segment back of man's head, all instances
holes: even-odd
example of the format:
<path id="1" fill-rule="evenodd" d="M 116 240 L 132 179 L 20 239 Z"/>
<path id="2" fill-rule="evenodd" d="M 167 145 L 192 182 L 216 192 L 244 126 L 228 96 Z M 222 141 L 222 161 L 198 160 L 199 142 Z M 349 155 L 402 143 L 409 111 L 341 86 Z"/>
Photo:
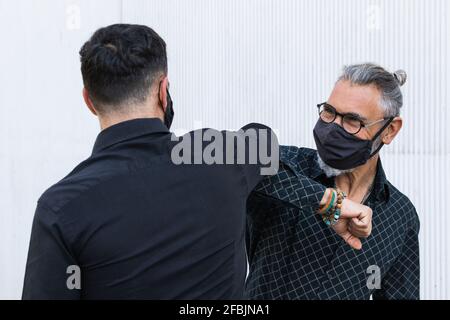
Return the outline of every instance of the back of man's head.
<path id="1" fill-rule="evenodd" d="M 127 106 L 141 104 L 145 102 L 150 94 L 151 88 L 155 81 L 167 75 L 167 60 L 166 43 L 156 32 L 147 26 L 123 24 L 116 24 L 97 30 L 94 34 L 83 46 L 80 51 L 81 69 L 85 88 L 97 112 L 101 114 L 106 114 L 110 112 L 127 112 L 123 108 Z"/>

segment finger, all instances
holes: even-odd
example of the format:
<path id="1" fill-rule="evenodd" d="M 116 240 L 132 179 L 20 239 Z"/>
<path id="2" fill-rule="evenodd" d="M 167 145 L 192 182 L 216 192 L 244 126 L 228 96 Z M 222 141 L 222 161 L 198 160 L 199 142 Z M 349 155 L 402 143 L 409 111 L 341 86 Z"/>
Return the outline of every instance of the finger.
<path id="1" fill-rule="evenodd" d="M 350 234 L 358 238 L 362 237 L 361 236 L 361 231 L 354 227 L 353 227 L 351 223 L 348 226 L 347 230 L 348 230 Z"/>
<path id="2" fill-rule="evenodd" d="M 346 241 L 348 245 L 349 245 L 353 248 L 357 250 L 361 250 L 362 249 L 362 245 L 361 241 L 357 237 L 351 236 L 346 240 Z"/>
<path id="3" fill-rule="evenodd" d="M 367 214 L 362 216 L 358 219 L 360 222 L 362 226 L 362 224 L 366 225 L 369 225 L 371 221 L 371 215 L 369 214 Z"/>
<path id="4" fill-rule="evenodd" d="M 348 229 L 353 235 L 356 232 L 364 230 L 366 228 L 368 227 L 359 225 L 357 221 L 359 221 L 358 219 L 354 220 L 353 218 L 349 223 L 348 225 Z"/>
<path id="5" fill-rule="evenodd" d="M 343 218 L 354 218 L 358 217 L 363 213 L 361 212 L 354 212 L 346 210 L 341 210 L 341 214 L 340 217 Z"/>
<path id="6" fill-rule="evenodd" d="M 352 220 L 349 224 L 348 229 L 351 234 L 359 238 L 367 238 L 369 237 L 371 233 L 371 229 L 370 224 L 367 226 L 357 226 Z"/>
<path id="7" fill-rule="evenodd" d="M 361 230 L 351 229 L 353 230 L 349 230 L 351 234 L 355 237 L 360 238 L 367 238 L 369 234 L 368 235 L 368 231 L 364 230 L 363 231 Z"/>
<path id="8" fill-rule="evenodd" d="M 362 249 L 362 245 L 361 240 L 354 236 L 349 232 L 346 232 L 341 235 L 341 236 L 348 245 L 357 250 L 361 250 Z"/>
<path id="9" fill-rule="evenodd" d="M 362 217 L 361 219 L 357 218 L 352 218 L 352 219 L 350 223 L 352 225 L 356 228 L 360 230 L 368 228 L 370 225 L 371 221 L 370 217 L 366 216 L 368 217 Z"/>

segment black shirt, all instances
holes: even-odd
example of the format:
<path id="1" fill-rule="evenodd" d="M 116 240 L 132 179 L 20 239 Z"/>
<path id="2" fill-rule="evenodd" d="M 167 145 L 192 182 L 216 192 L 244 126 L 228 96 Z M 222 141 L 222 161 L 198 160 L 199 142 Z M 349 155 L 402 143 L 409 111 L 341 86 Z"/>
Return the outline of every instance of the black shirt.
<path id="1" fill-rule="evenodd" d="M 23 299 L 241 299 L 246 275 L 245 226 L 247 197 L 261 178 L 259 165 L 175 165 L 171 159 L 171 151 L 175 144 L 169 131 L 159 119 L 139 119 L 118 124 L 103 131 L 98 137 L 91 157 L 75 168 L 68 176 L 45 192 L 38 202 L 33 225 L 23 292 Z M 67 282 L 73 273 L 73 265 L 81 269 L 81 290 L 68 288 Z"/>

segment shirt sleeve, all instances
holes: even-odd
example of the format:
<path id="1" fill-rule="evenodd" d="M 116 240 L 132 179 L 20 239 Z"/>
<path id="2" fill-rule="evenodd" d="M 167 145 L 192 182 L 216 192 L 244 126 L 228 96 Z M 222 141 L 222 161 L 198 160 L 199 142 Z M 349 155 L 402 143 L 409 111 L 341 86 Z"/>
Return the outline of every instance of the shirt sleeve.
<path id="1" fill-rule="evenodd" d="M 70 267 L 77 266 L 76 260 L 70 252 L 64 238 L 64 232 L 59 222 L 58 216 L 49 208 L 41 203 L 38 203 L 33 223 L 25 275 L 22 299 L 27 300 L 67 300 L 80 299 L 80 291 L 75 289 L 69 290 L 68 281 L 71 274 L 67 273 Z"/>
<path id="2" fill-rule="evenodd" d="M 374 300 L 420 300 L 420 269 L 419 246 L 418 234 L 419 232 L 419 226 L 417 222 L 417 226 L 413 228 L 408 232 L 403 251 L 394 264 L 383 278 L 381 285 L 381 289 L 375 291 L 373 295 Z"/>
<path id="3" fill-rule="evenodd" d="M 271 128 L 261 124 L 253 123 L 245 126 L 238 132 L 243 141 L 243 145 L 245 146 L 245 160 L 243 164 L 241 159 L 237 159 L 238 163 L 241 163 L 248 187 L 248 194 L 266 177 L 271 176 L 277 173 L 279 166 L 279 153 L 280 151 L 277 137 Z M 239 154 L 238 150 L 235 154 Z"/>
<path id="4" fill-rule="evenodd" d="M 279 170 L 276 175 L 265 177 L 252 192 L 256 196 L 249 199 L 256 199 L 263 197 L 266 200 L 280 201 L 302 210 L 306 210 L 309 212 L 316 212 L 323 197 L 327 187 L 299 173 L 294 172 L 291 168 L 282 162 L 280 162 Z"/>

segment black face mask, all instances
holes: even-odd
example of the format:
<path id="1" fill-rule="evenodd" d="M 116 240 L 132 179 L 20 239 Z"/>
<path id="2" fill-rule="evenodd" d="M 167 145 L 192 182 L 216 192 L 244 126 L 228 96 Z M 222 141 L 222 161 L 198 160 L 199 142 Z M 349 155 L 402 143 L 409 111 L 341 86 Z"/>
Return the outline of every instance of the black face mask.
<path id="1" fill-rule="evenodd" d="M 316 125 L 313 132 L 318 152 L 322 160 L 328 165 L 333 168 L 341 170 L 349 170 L 365 164 L 370 158 L 380 151 L 383 145 L 383 142 L 372 154 L 373 144 L 375 141 L 388 126 L 392 122 L 393 118 L 392 118 L 379 130 L 372 140 L 363 140 L 349 133 L 342 127 L 335 123 L 326 123 L 320 119 Z"/>
<path id="2" fill-rule="evenodd" d="M 173 106 L 173 102 L 169 92 L 169 89 L 167 89 L 167 106 L 164 117 L 164 122 L 169 131 L 172 125 L 175 113 L 174 112 Z"/>

